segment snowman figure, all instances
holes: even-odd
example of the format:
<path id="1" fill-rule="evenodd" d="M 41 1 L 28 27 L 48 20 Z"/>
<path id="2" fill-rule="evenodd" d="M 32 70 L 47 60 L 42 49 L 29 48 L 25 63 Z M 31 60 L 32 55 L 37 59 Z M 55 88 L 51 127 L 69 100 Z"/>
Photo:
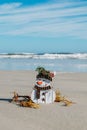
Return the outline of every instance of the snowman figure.
<path id="1" fill-rule="evenodd" d="M 38 73 L 36 77 L 36 82 L 32 92 L 31 97 L 32 101 L 36 103 L 44 103 L 48 104 L 54 102 L 56 96 L 54 91 L 53 90 L 51 86 L 52 78 L 54 77 L 54 73 L 50 73 L 52 72 L 46 70 L 42 67 L 39 67 L 35 70 L 39 72 Z"/>

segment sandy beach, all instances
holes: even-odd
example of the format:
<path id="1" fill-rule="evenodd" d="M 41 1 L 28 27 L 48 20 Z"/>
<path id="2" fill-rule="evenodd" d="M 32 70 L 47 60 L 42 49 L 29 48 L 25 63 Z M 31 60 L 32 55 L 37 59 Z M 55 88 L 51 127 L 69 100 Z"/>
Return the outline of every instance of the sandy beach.
<path id="1" fill-rule="evenodd" d="M 74 102 L 76 102 L 76 104 L 72 104 L 71 106 L 67 107 L 62 104 L 64 103 L 55 103 L 57 102 L 50 104 L 40 104 L 40 108 L 38 109 L 28 108 L 17 106 L 16 104 L 12 103 L 9 102 L 13 96 L 13 93 L 11 93 L 15 91 L 18 92 L 20 94 L 27 95 L 31 95 L 32 89 L 33 87 L 35 82 L 36 72 L 30 71 L 0 71 L 0 130 L 87 130 L 87 73 L 57 73 L 54 79 L 53 80 L 52 84 L 54 91 L 58 90 L 59 89 L 62 95 L 66 96 L 66 97 Z"/>

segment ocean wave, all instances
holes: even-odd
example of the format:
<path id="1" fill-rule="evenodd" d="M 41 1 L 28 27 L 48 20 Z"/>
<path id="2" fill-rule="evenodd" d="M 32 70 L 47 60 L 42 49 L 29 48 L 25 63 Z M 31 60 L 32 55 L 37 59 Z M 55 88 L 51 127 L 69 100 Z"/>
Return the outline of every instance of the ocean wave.
<path id="1" fill-rule="evenodd" d="M 45 53 L 41 54 L 29 53 L 1 53 L 0 56 L 0 58 L 27 58 L 31 59 L 29 58 L 34 59 L 87 59 L 87 53 Z"/>

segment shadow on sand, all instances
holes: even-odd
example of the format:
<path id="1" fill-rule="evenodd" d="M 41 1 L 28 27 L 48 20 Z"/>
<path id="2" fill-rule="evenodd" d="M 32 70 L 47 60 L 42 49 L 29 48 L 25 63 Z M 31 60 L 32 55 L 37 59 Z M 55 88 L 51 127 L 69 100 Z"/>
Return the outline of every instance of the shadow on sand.
<path id="1" fill-rule="evenodd" d="M 1 101 L 4 102 L 2 101 L 8 102 L 12 102 L 12 99 L 10 98 L 0 98 L 0 103 Z"/>

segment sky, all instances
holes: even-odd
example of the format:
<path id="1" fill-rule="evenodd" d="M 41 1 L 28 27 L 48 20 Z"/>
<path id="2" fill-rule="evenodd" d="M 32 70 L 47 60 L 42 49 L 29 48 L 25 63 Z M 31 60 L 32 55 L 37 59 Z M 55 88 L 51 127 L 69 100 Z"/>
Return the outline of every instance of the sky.
<path id="1" fill-rule="evenodd" d="M 65 52 L 71 52 L 71 53 L 75 52 L 79 53 L 80 52 L 86 52 L 87 54 L 87 0 L 0 0 L 0 53 L 13 53 L 17 52 L 17 53 L 21 52 L 38 53 L 45 53 L 43 52 L 49 53 L 54 52 L 52 53 Z"/>

